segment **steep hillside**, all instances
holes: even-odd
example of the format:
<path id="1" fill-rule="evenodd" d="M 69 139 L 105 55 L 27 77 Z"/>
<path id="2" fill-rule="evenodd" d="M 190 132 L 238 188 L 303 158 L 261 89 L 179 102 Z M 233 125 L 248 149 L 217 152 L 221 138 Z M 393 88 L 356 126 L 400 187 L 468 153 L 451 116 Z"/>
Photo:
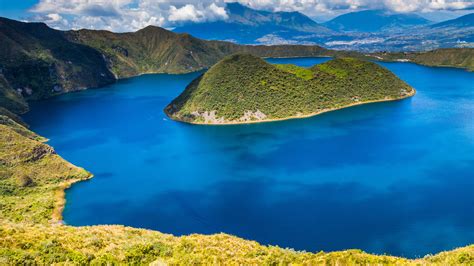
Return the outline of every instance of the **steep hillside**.
<path id="1" fill-rule="evenodd" d="M 111 69 L 119 78 L 137 75 L 143 73 L 184 73 L 201 70 L 211 66 L 227 55 L 239 52 L 245 52 L 264 57 L 309 56 L 331 56 L 341 52 L 330 51 L 318 46 L 289 45 L 273 46 L 246 46 L 220 41 L 205 41 L 194 37 L 188 34 L 177 34 L 155 26 L 150 26 L 133 33 L 115 33 L 104 31 L 83 30 L 67 32 L 68 37 L 71 41 L 91 46 L 105 54 Z"/>
<path id="2" fill-rule="evenodd" d="M 387 11 L 379 10 L 367 10 L 363 11 L 353 12 L 341 15 L 323 24 L 333 30 L 342 31 L 373 32 L 376 32 L 384 30 L 391 30 L 395 29 L 398 30 L 409 27 L 426 25 L 430 23 L 430 21 L 417 15 L 412 14 L 392 13 L 388 13 Z"/>
<path id="3" fill-rule="evenodd" d="M 310 116 L 326 111 L 374 101 L 396 100 L 414 95 L 414 90 L 389 71 L 373 63 L 351 58 L 334 59 L 328 62 L 308 69 L 290 65 L 272 65 L 257 57 L 245 54 L 238 54 L 227 57 L 213 67 L 202 76 L 192 82 L 181 95 L 166 107 L 165 111 L 172 119 L 193 123 L 216 124 L 258 122 Z"/>
<path id="4" fill-rule="evenodd" d="M 91 174 L 67 162 L 57 155 L 51 147 L 43 143 L 46 140 L 5 116 L 0 115 L 0 203 L 0 220 L 4 221 L 45 223 L 52 218 L 60 219 L 62 208 L 57 198 L 58 193 L 63 193 L 62 190 L 71 183 L 88 178 Z"/>
<path id="5" fill-rule="evenodd" d="M 63 32 L 51 29 L 42 23 L 26 23 L 0 18 L 0 92 L 6 97 L 1 97 L 1 106 L 20 112 L 26 110 L 23 99 L 38 99 L 61 93 L 93 87 L 99 87 L 114 81 L 114 76 L 108 69 L 102 54 L 90 47 L 68 41 L 65 37 Z"/>
<path id="6" fill-rule="evenodd" d="M 17 113 L 23 113 L 28 111 L 28 105 L 23 97 L 19 91 L 14 90 L 6 79 L 3 75 L 3 68 L 0 73 L 0 108 L 6 109 L 12 112 Z"/>
<path id="7" fill-rule="evenodd" d="M 115 33 L 104 31 L 84 30 L 67 32 L 69 40 L 87 45 L 95 48 L 105 54 L 110 68 L 119 78 L 133 76 L 144 73 L 180 73 L 193 71 L 205 68 L 212 64 L 222 53 L 211 48 L 203 41 L 197 39 L 185 34 L 179 35 L 158 27 L 151 26 L 132 33 Z"/>

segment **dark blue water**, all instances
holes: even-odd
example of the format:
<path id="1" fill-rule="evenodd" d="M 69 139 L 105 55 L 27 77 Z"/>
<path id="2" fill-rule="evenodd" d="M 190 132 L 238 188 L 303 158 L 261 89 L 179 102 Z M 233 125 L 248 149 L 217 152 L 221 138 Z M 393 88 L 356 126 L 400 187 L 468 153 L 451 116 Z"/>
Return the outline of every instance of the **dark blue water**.
<path id="1" fill-rule="evenodd" d="M 122 81 L 105 88 L 66 95 L 34 104 L 26 119 L 35 131 L 48 138 L 60 155 L 95 174 L 92 180 L 74 185 L 67 193 L 67 204 L 64 215 L 66 223 L 74 225 L 118 224 L 155 229 L 178 235 L 194 233 L 206 234 L 224 232 L 263 243 L 311 251 L 357 248 L 370 252 L 416 257 L 474 243 L 474 74 L 458 69 L 432 68 L 403 63 L 390 63 L 385 65 L 418 90 L 416 97 L 401 101 L 354 107 L 306 119 L 238 126 L 200 126 L 183 124 L 167 119 L 162 110 L 198 73 L 183 75 L 147 75 Z M 311 65 L 326 59 L 275 59 L 271 62 Z"/>

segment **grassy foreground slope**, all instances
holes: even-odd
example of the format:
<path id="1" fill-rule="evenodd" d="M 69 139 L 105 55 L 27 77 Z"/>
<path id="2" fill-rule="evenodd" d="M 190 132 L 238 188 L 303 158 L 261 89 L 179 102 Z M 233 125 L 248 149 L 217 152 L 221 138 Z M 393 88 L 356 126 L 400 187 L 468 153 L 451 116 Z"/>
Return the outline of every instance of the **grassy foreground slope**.
<path id="1" fill-rule="evenodd" d="M 308 68 L 304 68 L 293 65 L 272 65 L 257 57 L 246 54 L 237 54 L 225 58 L 200 77 L 193 81 L 180 96 L 173 101 L 165 110 L 170 117 L 177 120 L 194 123 L 219 124 L 257 122 L 310 116 L 323 112 L 353 105 L 377 101 L 395 100 L 411 96 L 415 93 L 413 89 L 388 70 L 374 63 L 351 58 L 341 58 Z"/>
<path id="2" fill-rule="evenodd" d="M 63 189 L 73 182 L 86 179 L 90 176 L 88 172 L 67 162 L 57 155 L 51 147 L 43 143 L 45 139 L 37 135 L 21 125 L 15 122 L 6 116 L 0 115 L 0 220 L 10 220 L 16 222 L 21 222 L 25 221 L 43 223 L 53 218 L 59 219 L 61 215 L 61 207 L 57 199 L 58 194 L 63 193 Z"/>
<path id="3" fill-rule="evenodd" d="M 400 257 L 371 255 L 358 250 L 324 253 L 300 252 L 273 246 L 263 246 L 254 241 L 246 240 L 225 234 L 205 235 L 194 234 L 187 236 L 177 237 L 155 231 L 113 225 L 103 226 L 73 227 L 60 224 L 64 189 L 74 182 L 89 178 L 90 174 L 80 168 L 73 166 L 55 154 L 53 149 L 44 143 L 44 139 L 4 116 L 0 116 L 0 245 L 0 265 L 103 264 L 149 264 L 147 263 L 182 265 L 198 264 L 231 265 L 377 265 L 446 265 L 463 264 L 468 265 L 474 263 L 474 246 L 470 246 L 416 260 L 410 260 Z"/>

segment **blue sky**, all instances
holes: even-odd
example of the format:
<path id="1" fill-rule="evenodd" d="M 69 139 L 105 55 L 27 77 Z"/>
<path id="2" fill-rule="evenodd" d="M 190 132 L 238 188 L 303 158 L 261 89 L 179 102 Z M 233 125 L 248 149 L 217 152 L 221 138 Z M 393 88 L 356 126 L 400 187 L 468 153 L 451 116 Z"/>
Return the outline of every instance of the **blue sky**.
<path id="1" fill-rule="evenodd" d="M 55 28 L 62 29 L 76 29 L 81 28 L 104 29 L 115 31 L 133 31 L 151 25 L 170 27 L 178 23 L 223 20 L 227 18 L 225 7 L 226 2 L 238 1 L 243 4 L 253 8 L 274 11 L 299 11 L 320 22 L 344 13 L 367 9 L 383 9 L 395 12 L 416 13 L 434 21 L 439 21 L 454 18 L 471 12 L 474 8 L 474 0 L 332 0 L 203 0 L 199 1 L 193 0 L 0 0 L 0 16 L 21 20 L 36 21 L 42 21 Z"/>
<path id="2" fill-rule="evenodd" d="M 1 16 L 18 19 L 21 17 L 27 16 L 27 10 L 37 4 L 39 0 L 21 0 L 17 1 L 7 0 L 0 0 L 0 16 Z"/>

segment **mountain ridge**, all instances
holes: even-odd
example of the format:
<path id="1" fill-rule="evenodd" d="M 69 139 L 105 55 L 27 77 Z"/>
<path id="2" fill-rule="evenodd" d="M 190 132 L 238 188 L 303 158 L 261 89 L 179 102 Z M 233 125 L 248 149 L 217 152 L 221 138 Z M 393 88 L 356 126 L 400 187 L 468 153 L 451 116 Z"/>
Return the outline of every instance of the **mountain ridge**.
<path id="1" fill-rule="evenodd" d="M 456 26 L 457 27 L 474 27 L 474 13 L 470 13 L 460 17 L 453 19 L 437 23 L 430 26 L 431 28 L 450 27 Z"/>
<path id="2" fill-rule="evenodd" d="M 220 20 L 207 22 L 189 22 L 177 25 L 173 31 L 178 32 L 187 32 L 200 38 L 210 40 L 223 40 L 243 44 L 264 44 L 268 45 L 283 44 L 295 44 L 320 45 L 328 49 L 351 50 L 370 53 L 383 51 L 398 52 L 425 51 L 441 48 L 455 48 L 474 47 L 474 28 L 466 24 L 453 24 L 449 27 L 432 27 L 433 22 L 417 14 L 409 13 L 399 13 L 380 9 L 359 11 L 343 14 L 324 23 L 317 23 L 307 16 L 298 12 L 275 12 L 253 9 L 245 5 L 228 3 L 226 8 L 229 18 Z"/>
<path id="3" fill-rule="evenodd" d="M 197 37 L 210 40 L 230 40 L 239 43 L 248 44 L 255 43 L 255 40 L 269 34 L 280 33 L 278 34 L 294 35 L 302 33 L 307 33 L 330 34 L 331 30 L 316 22 L 307 16 L 299 12 L 273 12 L 253 9 L 244 5 L 235 2 L 226 4 L 226 10 L 229 17 L 225 20 L 211 22 L 197 23 L 189 23 L 176 27 L 173 31 L 178 33 L 187 32 Z"/>
<path id="4" fill-rule="evenodd" d="M 371 32 L 376 32 L 384 30 L 392 30 L 396 28 L 405 28 L 411 26 L 426 26 L 432 22 L 418 15 L 413 14 L 393 13 L 382 10 L 365 10 L 363 11 L 351 12 L 339 16 L 323 24 L 324 25 L 334 30 L 341 31 Z"/>

